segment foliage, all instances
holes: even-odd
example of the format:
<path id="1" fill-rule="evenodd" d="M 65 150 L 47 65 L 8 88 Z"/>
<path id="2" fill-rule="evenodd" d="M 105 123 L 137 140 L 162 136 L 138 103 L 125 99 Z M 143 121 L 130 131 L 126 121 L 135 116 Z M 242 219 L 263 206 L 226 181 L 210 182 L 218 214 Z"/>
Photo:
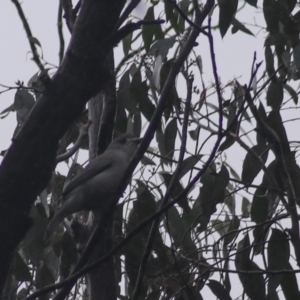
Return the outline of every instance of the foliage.
<path id="1" fill-rule="evenodd" d="M 277 295 L 289 300 L 299 298 L 298 276 L 300 261 L 300 244 L 297 208 L 300 202 L 300 170 L 297 163 L 298 143 L 291 140 L 285 123 L 290 119 L 284 112 L 293 113 L 298 107 L 298 81 L 300 77 L 299 11 L 295 1 L 265 0 L 259 10 L 263 12 L 265 24 L 262 29 L 267 32 L 264 46 L 265 66 L 250 57 L 245 57 L 245 64 L 249 66 L 248 82 L 242 83 L 235 79 L 227 84 L 222 83 L 217 68 L 213 40 L 218 33 L 225 39 L 232 33 L 253 40 L 255 35 L 238 19 L 240 11 L 247 10 L 253 14 L 258 1 L 219 0 L 208 21 L 201 29 L 211 50 L 211 66 L 201 64 L 202 59 L 196 47 L 188 56 L 177 75 L 177 79 L 168 92 L 163 114 L 151 145 L 138 167 L 124 197 L 117 206 L 115 217 L 114 247 L 123 242 L 125 247 L 115 252 L 115 268 L 118 284 L 126 286 L 127 293 L 118 295 L 122 299 L 204 299 L 204 286 L 219 299 L 279 299 Z M 200 7 L 193 7 L 197 1 L 182 0 L 177 3 L 167 0 L 161 3 L 154 1 L 148 2 L 144 21 L 153 21 L 159 18 L 166 19 L 166 24 L 144 25 L 141 30 L 127 35 L 122 42 L 122 58 L 116 68 L 118 105 L 115 126 L 116 133 L 130 131 L 136 136 L 143 136 L 160 100 L 177 58 L 183 51 Z M 19 295 L 26 296 L 34 290 L 67 278 L 78 257 L 78 252 L 68 232 L 61 227 L 48 245 L 43 239 L 45 229 L 57 206 L 56 199 L 66 183 L 80 169 L 75 160 L 67 177 L 54 171 L 52 180 L 31 211 L 35 224 L 14 255 L 9 288 Z M 1 113 L 4 114 L 15 109 L 19 128 L 36 100 L 32 87 L 19 84 L 14 104 Z M 60 142 L 59 154 L 63 153 L 76 139 L 78 131 L 74 125 Z M 172 204 L 155 218 L 159 220 L 157 229 L 148 220 L 167 203 Z M 213 68 L 214 83 L 204 80 L 204 68 Z M 71 291 L 79 298 L 84 291 L 84 279 Z M 242 150 L 244 155 L 242 165 L 230 158 Z M 244 288 L 237 291 L 234 285 L 238 279 Z M 139 228 L 131 239 L 125 240 L 135 228 Z M 125 22 L 132 23 L 137 20 L 133 15 Z M 150 248 L 149 258 L 144 250 Z M 42 299 L 50 299 L 48 294 Z"/>

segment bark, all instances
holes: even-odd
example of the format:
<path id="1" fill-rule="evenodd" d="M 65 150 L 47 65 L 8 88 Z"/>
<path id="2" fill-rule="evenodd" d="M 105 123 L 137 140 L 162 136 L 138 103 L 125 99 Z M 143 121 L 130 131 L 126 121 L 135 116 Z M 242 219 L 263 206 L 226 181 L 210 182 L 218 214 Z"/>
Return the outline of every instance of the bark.
<path id="1" fill-rule="evenodd" d="M 79 117 L 87 101 L 99 92 L 109 78 L 109 74 L 103 63 L 113 46 L 110 40 L 124 4 L 124 0 L 86 0 L 82 2 L 82 6 L 73 31 L 71 41 L 61 66 L 52 79 L 46 81 L 44 91 L 17 136 L 13 141 L 1 164 L 0 173 L 0 288 L 2 292 L 13 251 L 33 224 L 28 215 L 30 209 L 38 194 L 44 189 L 51 177 L 51 174 L 55 167 L 55 160 L 59 140 L 67 130 L 69 125 Z"/>
<path id="2" fill-rule="evenodd" d="M 106 86 L 101 93 L 100 93 L 89 102 L 89 117 L 92 121 L 92 124 L 90 128 L 89 141 L 90 159 L 94 159 L 95 153 L 99 154 L 103 153 L 111 141 L 113 132 L 117 101 L 116 96 L 116 85 L 114 75 L 114 62 L 113 51 L 111 51 L 105 64 L 109 69 L 111 76 Z M 114 300 L 116 299 L 116 280 L 113 256 L 107 262 L 100 267 L 88 273 L 87 276 L 89 299 Z M 100 220 L 104 217 L 109 218 L 105 225 L 105 230 L 95 246 L 94 251 L 90 259 L 90 263 L 99 259 L 111 250 L 113 243 L 113 221 L 112 216 L 108 216 L 101 211 L 94 212 L 95 217 L 90 231 L 92 232 Z M 98 199 L 101 201 L 105 201 L 105 199 Z"/>

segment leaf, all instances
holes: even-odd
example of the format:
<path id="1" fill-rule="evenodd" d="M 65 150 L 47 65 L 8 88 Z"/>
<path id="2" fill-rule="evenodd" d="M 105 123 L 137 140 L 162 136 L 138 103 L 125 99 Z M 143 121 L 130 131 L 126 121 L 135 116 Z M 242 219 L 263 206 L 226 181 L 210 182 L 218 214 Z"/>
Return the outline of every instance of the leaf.
<path id="1" fill-rule="evenodd" d="M 144 165 L 156 165 L 156 163 L 151 159 L 144 155 L 141 160 L 141 163 Z"/>
<path id="2" fill-rule="evenodd" d="M 247 198 L 243 197 L 242 204 L 242 217 L 244 218 L 248 218 L 250 215 L 251 206 L 250 202 Z"/>
<path id="3" fill-rule="evenodd" d="M 285 269 L 288 264 L 290 255 L 289 238 L 287 234 L 280 230 L 273 228 L 271 236 L 269 240 L 267 252 L 268 256 L 268 270 L 275 271 L 279 271 Z M 285 274 L 278 274 L 274 275 L 270 274 L 269 277 L 268 289 L 268 293 L 271 293 L 276 290 L 282 279 Z"/>
<path id="4" fill-rule="evenodd" d="M 118 105 L 122 105 L 121 106 L 126 108 L 131 114 L 134 114 L 137 110 L 137 106 L 136 99 L 132 94 L 130 78 L 130 70 L 127 70 L 123 75 L 120 80 L 118 92 Z"/>
<path id="5" fill-rule="evenodd" d="M 186 158 L 182 163 L 182 167 L 180 172 L 179 179 L 180 179 L 194 167 L 199 161 L 202 157 L 202 155 L 196 155 Z"/>
<path id="6" fill-rule="evenodd" d="M 166 20 L 167 22 L 173 17 L 173 13 L 174 7 L 170 1 L 168 0 L 164 0 L 164 11 L 166 16 Z"/>
<path id="7" fill-rule="evenodd" d="M 131 32 L 129 33 L 128 33 L 122 41 L 123 51 L 125 56 L 127 56 L 129 52 L 129 51 L 131 48 L 133 33 Z M 131 23 L 133 22 L 129 21 L 126 24 L 126 25 Z"/>
<path id="8" fill-rule="evenodd" d="M 225 201 L 224 201 L 226 205 L 227 205 L 229 209 L 233 216 L 234 214 L 235 216 L 235 205 L 236 203 L 235 198 L 235 194 L 230 192 L 230 190 L 228 189 L 226 189 L 225 194 Z"/>
<path id="9" fill-rule="evenodd" d="M 185 220 L 181 218 L 179 214 L 177 209 L 173 206 L 168 211 L 165 218 L 165 226 L 166 230 L 170 233 L 171 237 L 174 239 L 174 243 L 176 247 L 180 247 L 184 246 L 184 249 L 187 250 L 187 253 L 194 253 L 196 252 L 196 248 L 191 238 L 191 229 L 185 221 Z"/>
<path id="10" fill-rule="evenodd" d="M 167 153 L 168 158 L 173 158 L 175 149 L 175 143 L 177 132 L 177 120 L 178 119 L 174 118 L 167 124 L 164 135 L 165 148 Z"/>
<path id="11" fill-rule="evenodd" d="M 283 87 L 290 95 L 291 96 L 293 100 L 296 105 L 298 104 L 298 94 L 290 85 L 286 84 L 284 84 Z"/>
<path id="12" fill-rule="evenodd" d="M 283 86 L 281 83 L 277 82 L 278 83 L 272 82 L 271 82 L 268 88 L 267 93 L 267 97 L 266 95 L 267 101 L 267 105 L 272 107 L 273 110 L 275 110 L 279 109 L 282 103 L 283 99 Z"/>
<path id="13" fill-rule="evenodd" d="M 251 220 L 256 223 L 260 223 L 265 221 L 268 215 L 269 209 L 269 202 L 266 196 L 266 189 L 262 187 L 258 187 L 255 192 L 253 197 L 251 209 Z"/>
<path id="14" fill-rule="evenodd" d="M 235 18 L 233 18 L 231 22 L 232 26 L 233 24 L 232 31 L 233 35 L 235 33 L 239 30 L 247 34 L 254 36 L 254 35 L 245 25 L 240 22 Z"/>
<path id="15" fill-rule="evenodd" d="M 256 271 L 260 270 L 258 266 L 249 258 L 251 249 L 250 244 L 249 237 L 247 233 L 243 239 L 238 244 L 237 253 L 235 259 L 235 263 L 237 271 L 248 271 L 250 274 L 238 273 L 240 280 L 248 297 L 252 300 L 261 299 L 265 299 L 265 280 L 263 274 L 254 274 L 250 275 L 251 271 Z"/>
<path id="16" fill-rule="evenodd" d="M 142 35 L 145 47 L 146 51 L 147 50 L 150 48 L 153 38 L 154 35 L 153 30 L 151 25 L 143 25 L 142 30 Z M 152 21 L 155 19 L 154 14 L 154 7 L 152 6 L 151 5 L 148 9 L 146 14 L 144 18 L 144 21 Z"/>
<path id="17" fill-rule="evenodd" d="M 183 192 L 183 188 L 179 180 L 177 180 L 173 186 L 173 189 L 171 190 L 171 194 L 174 199 L 176 197 Z M 168 189 L 173 177 L 173 175 L 172 175 L 166 171 L 159 172 L 159 174 L 160 175 L 161 175 L 165 184 Z M 190 209 L 189 208 L 188 202 L 186 197 L 182 197 L 182 198 L 178 203 L 179 206 L 185 210 L 183 211 L 189 212 Z"/>
<path id="18" fill-rule="evenodd" d="M 29 37 L 30 42 L 31 42 L 39 46 L 40 48 L 41 46 L 41 45 L 38 39 L 32 36 Z"/>
<path id="19" fill-rule="evenodd" d="M 167 157 L 167 152 L 165 148 L 165 136 L 162 131 L 161 127 L 159 126 L 156 131 L 156 139 L 158 143 L 158 146 L 160 154 L 164 157 Z M 163 159 L 163 163 L 168 164 L 170 164 L 170 161 L 167 159 Z"/>
<path id="20" fill-rule="evenodd" d="M 14 255 L 14 258 L 12 263 L 13 269 L 13 273 L 17 281 L 31 281 L 32 279 L 28 266 L 24 261 L 18 252 L 16 251 Z"/>
<path id="21" fill-rule="evenodd" d="M 218 0 L 219 8 L 219 25 L 222 38 L 223 37 L 224 37 L 236 13 L 237 8 L 238 4 L 238 0 Z"/>
<path id="22" fill-rule="evenodd" d="M 155 42 L 151 47 L 149 51 L 150 53 L 156 56 L 160 55 L 162 58 L 163 61 L 166 57 L 168 53 L 168 52 L 173 46 L 176 40 L 176 37 L 172 37 L 170 38 L 162 39 Z"/>
<path id="23" fill-rule="evenodd" d="M 239 129 L 238 120 L 237 122 L 236 113 L 235 103 L 233 102 L 229 104 L 228 109 L 229 113 L 227 123 L 227 130 L 228 128 L 230 132 L 237 133 Z M 227 149 L 233 145 L 235 141 L 231 136 L 227 135 L 225 140 L 219 147 L 218 151 L 223 151 Z"/>
<path id="24" fill-rule="evenodd" d="M 42 204 L 37 204 L 39 205 L 32 206 L 29 215 L 33 220 L 34 224 L 31 228 L 27 233 L 22 243 L 22 254 L 24 254 L 25 259 L 31 262 L 34 266 L 38 266 L 43 258 L 44 242 L 44 236 L 46 229 L 47 225 L 47 221 L 46 217 L 41 215 L 37 207 Z"/>
<path id="25" fill-rule="evenodd" d="M 220 282 L 213 280 L 209 280 L 209 281 L 207 284 L 207 285 L 211 290 L 216 297 L 221 300 L 232 300 L 229 293 Z"/>
<path id="26" fill-rule="evenodd" d="M 161 55 L 157 55 L 155 59 L 155 63 L 154 65 L 152 78 L 154 83 L 155 88 L 158 90 L 160 90 L 161 89 L 160 84 L 161 79 L 160 77 L 160 73 L 162 65 L 162 57 Z"/>
<path id="27" fill-rule="evenodd" d="M 300 72 L 300 42 L 299 42 L 294 49 L 293 53 L 294 61 L 296 65 L 298 72 Z"/>
<path id="28" fill-rule="evenodd" d="M 245 0 L 246 2 L 252 6 L 257 7 L 257 0 Z"/>
<path id="29" fill-rule="evenodd" d="M 133 134 L 135 137 L 139 137 L 141 133 L 142 122 L 141 119 L 141 114 L 142 113 L 138 112 L 133 115 Z"/>
<path id="30" fill-rule="evenodd" d="M 266 45 L 265 48 L 265 58 L 266 68 L 269 78 L 272 78 L 272 81 L 276 80 L 276 76 L 274 79 L 275 70 L 274 65 L 274 58 L 273 53 L 270 46 L 268 45 Z"/>
<path id="31" fill-rule="evenodd" d="M 196 129 L 192 130 L 189 131 L 190 136 L 194 141 L 198 140 L 201 127 L 197 127 Z"/>
<path id="32" fill-rule="evenodd" d="M 5 116 L 1 116 L 1 119 L 5 118 L 10 112 L 15 111 L 14 106 L 14 104 L 12 104 L 6 108 L 5 109 L 1 111 L 0 115 L 4 115 Z"/>
<path id="33" fill-rule="evenodd" d="M 250 185 L 262 169 L 263 165 L 263 164 L 256 159 L 250 152 L 247 152 L 245 159 L 243 163 L 242 176 L 242 181 Z M 266 163 L 268 156 L 268 149 L 267 145 L 259 144 L 252 147 L 251 150 L 258 155 L 261 159 L 263 163 Z"/>
<path id="34" fill-rule="evenodd" d="M 60 267 L 60 271 L 63 278 L 67 278 L 72 270 L 72 268 L 76 263 L 78 259 L 78 253 L 73 239 L 68 232 L 64 232 L 60 243 L 61 243 Z"/>
<path id="35" fill-rule="evenodd" d="M 266 138 L 262 135 L 263 130 L 260 126 L 258 122 L 257 124 L 256 131 L 257 131 L 256 140 L 257 140 L 257 144 L 261 144 L 265 145 L 267 142 Z M 258 114 L 261 119 L 265 122 L 267 122 L 267 117 L 264 106 L 260 103 L 258 109 Z"/>
<path id="36" fill-rule="evenodd" d="M 179 2 L 179 6 L 184 15 L 188 16 L 188 9 L 191 3 L 191 1 L 189 0 L 183 0 Z M 178 24 L 178 31 L 182 34 L 184 33 L 185 27 L 185 20 L 179 13 Z"/>
<path id="37" fill-rule="evenodd" d="M 140 110 L 147 120 L 148 121 L 150 121 L 153 115 L 155 110 L 155 106 L 154 105 L 150 100 L 148 96 L 148 87 L 146 81 L 143 81 L 138 87 L 134 87 L 132 90 L 134 95 L 135 96 L 138 103 L 139 107 Z"/>
<path id="38" fill-rule="evenodd" d="M 279 23 L 280 17 L 283 12 L 280 6 L 279 1 L 273 0 L 264 0 L 263 3 L 263 10 L 264 16 L 267 26 L 267 30 L 272 33 L 277 33 L 279 29 Z"/>
<path id="39" fill-rule="evenodd" d="M 229 174 L 227 168 L 223 165 L 219 173 L 211 173 L 211 170 L 209 169 L 203 174 L 200 180 L 202 185 L 199 196 L 195 202 L 193 208 L 193 216 L 200 217 L 196 220 L 200 223 L 199 231 L 206 229 L 208 223 L 212 214 L 216 211 L 216 205 L 223 202 L 225 198 L 225 191 L 227 186 L 229 182 Z"/>
<path id="40" fill-rule="evenodd" d="M 282 277 L 281 284 L 282 290 L 286 300 L 290 300 L 299 299 L 300 294 L 299 291 L 296 275 L 294 273 L 290 273 L 288 274 L 284 274 L 283 279 Z M 285 268 L 287 270 L 293 270 L 289 262 Z"/>
<path id="41" fill-rule="evenodd" d="M 224 246 L 226 246 L 232 242 L 236 236 L 237 235 L 237 231 L 240 225 L 240 221 L 237 216 L 233 216 L 233 219 L 231 220 L 230 221 L 226 236 L 225 235 L 224 242 Z M 231 232 L 233 233 L 230 233 Z"/>

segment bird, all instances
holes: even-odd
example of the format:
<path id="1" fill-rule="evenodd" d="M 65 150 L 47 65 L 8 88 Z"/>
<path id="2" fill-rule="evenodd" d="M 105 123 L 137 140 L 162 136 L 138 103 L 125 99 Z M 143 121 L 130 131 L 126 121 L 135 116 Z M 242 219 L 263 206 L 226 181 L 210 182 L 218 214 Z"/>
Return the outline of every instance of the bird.
<path id="1" fill-rule="evenodd" d="M 50 222 L 45 233 L 45 240 L 48 240 L 58 225 L 68 216 L 76 212 L 83 211 L 81 210 L 92 211 L 98 209 L 104 209 L 110 201 L 116 195 L 118 187 L 127 167 L 141 140 L 141 138 L 136 138 L 127 133 L 119 136 L 109 145 L 105 152 L 91 161 L 66 187 L 62 193 L 62 204 Z"/>

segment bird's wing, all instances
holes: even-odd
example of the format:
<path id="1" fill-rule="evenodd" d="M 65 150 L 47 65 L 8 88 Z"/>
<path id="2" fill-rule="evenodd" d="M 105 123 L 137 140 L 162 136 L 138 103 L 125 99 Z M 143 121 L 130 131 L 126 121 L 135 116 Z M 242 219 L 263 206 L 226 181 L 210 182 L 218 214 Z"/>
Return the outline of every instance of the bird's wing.
<path id="1" fill-rule="evenodd" d="M 63 196 L 65 196 L 71 191 L 78 186 L 89 180 L 100 173 L 111 167 L 113 163 L 112 159 L 109 159 L 108 155 L 104 154 L 94 159 L 86 168 L 82 170 L 83 171 L 77 175 L 66 187 L 63 191 Z"/>

